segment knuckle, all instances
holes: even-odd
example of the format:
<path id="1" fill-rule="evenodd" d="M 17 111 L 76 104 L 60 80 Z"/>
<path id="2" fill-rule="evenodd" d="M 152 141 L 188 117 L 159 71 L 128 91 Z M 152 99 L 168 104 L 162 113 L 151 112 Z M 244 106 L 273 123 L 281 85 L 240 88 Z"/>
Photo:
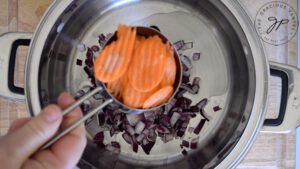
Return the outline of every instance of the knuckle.
<path id="1" fill-rule="evenodd" d="M 28 123 L 27 126 L 28 132 L 37 137 L 39 137 L 44 138 L 45 136 L 45 132 L 42 126 L 43 125 L 37 124 L 39 123 L 31 122 L 33 123 Z"/>

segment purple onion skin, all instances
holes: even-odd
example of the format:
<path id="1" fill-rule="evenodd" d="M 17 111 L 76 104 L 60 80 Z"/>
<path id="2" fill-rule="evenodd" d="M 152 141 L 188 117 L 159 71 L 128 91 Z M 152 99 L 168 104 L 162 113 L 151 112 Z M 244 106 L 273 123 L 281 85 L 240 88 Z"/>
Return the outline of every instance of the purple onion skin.
<path id="1" fill-rule="evenodd" d="M 204 109 L 200 109 L 200 113 L 202 117 L 206 119 L 208 121 L 210 121 L 212 118 L 208 115 L 207 114 Z"/>
<path id="2" fill-rule="evenodd" d="M 200 53 L 194 53 L 193 56 L 193 60 L 196 61 L 200 60 Z"/>
<path id="3" fill-rule="evenodd" d="M 102 132 L 100 132 L 96 134 L 93 139 L 94 143 L 98 144 L 101 143 L 99 144 L 103 143 L 104 139 L 104 133 Z"/>
<path id="4" fill-rule="evenodd" d="M 138 144 L 134 136 L 131 137 L 132 150 L 137 153 L 138 151 Z"/>
<path id="5" fill-rule="evenodd" d="M 120 149 L 121 147 L 119 143 L 114 141 L 112 141 L 111 144 L 113 147 L 118 148 Z"/>
<path id="6" fill-rule="evenodd" d="M 131 144 L 131 136 L 127 133 L 126 132 L 122 134 L 123 139 L 129 144 Z"/>
<path id="7" fill-rule="evenodd" d="M 202 109 L 207 105 L 208 99 L 204 98 L 206 99 L 203 99 L 199 102 L 195 105 L 200 109 Z"/>
<path id="8" fill-rule="evenodd" d="M 91 47 L 92 51 L 97 52 L 101 51 L 100 50 L 99 46 L 95 45 Z"/>
<path id="9" fill-rule="evenodd" d="M 206 119 L 201 119 L 201 120 L 197 126 L 194 131 L 195 134 L 199 134 L 204 125 L 206 121 Z"/>
<path id="10" fill-rule="evenodd" d="M 155 142 L 150 142 L 146 145 L 143 145 L 141 146 L 145 153 L 149 155 L 151 150 L 155 144 Z"/>
<path id="11" fill-rule="evenodd" d="M 197 149 L 198 145 L 198 142 L 195 142 L 191 143 L 191 149 Z"/>
<path id="12" fill-rule="evenodd" d="M 216 107 L 213 107 L 214 112 L 216 112 L 221 110 L 223 109 L 218 106 L 214 106 Z"/>
<path id="13" fill-rule="evenodd" d="M 81 66 L 82 66 L 82 60 L 78 59 L 77 58 L 76 65 Z"/>
<path id="14" fill-rule="evenodd" d="M 98 115 L 99 119 L 98 117 L 99 121 L 99 125 L 102 126 L 105 124 L 105 115 L 101 113 Z"/>
<path id="15" fill-rule="evenodd" d="M 182 141 L 182 146 L 185 147 L 189 148 L 189 142 L 185 140 Z"/>
<path id="16" fill-rule="evenodd" d="M 173 44 L 177 51 L 178 50 L 179 50 L 183 48 L 185 43 L 183 40 L 179 40 L 181 41 L 178 41 Z"/>
<path id="17" fill-rule="evenodd" d="M 188 155 L 188 152 L 184 149 L 182 152 L 183 155 L 186 156 Z"/>

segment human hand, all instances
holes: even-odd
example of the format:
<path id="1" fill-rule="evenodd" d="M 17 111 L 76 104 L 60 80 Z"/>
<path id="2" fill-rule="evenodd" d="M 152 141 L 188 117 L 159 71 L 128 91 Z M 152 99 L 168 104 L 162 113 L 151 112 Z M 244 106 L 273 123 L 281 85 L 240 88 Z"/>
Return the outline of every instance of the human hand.
<path id="1" fill-rule="evenodd" d="M 58 99 L 58 105 L 51 105 L 42 110 L 40 114 L 32 118 L 25 118 L 16 120 L 11 126 L 6 136 L 0 138 L 0 168 L 11 169 L 70 169 L 74 168 L 79 160 L 86 145 L 85 129 L 83 124 L 82 124 L 53 144 L 50 148 L 34 154 L 38 149 L 55 135 L 55 133 L 66 128 L 71 124 L 80 119 L 82 115 L 80 108 L 78 107 L 68 114 L 62 117 L 62 111 L 69 106 L 75 101 L 71 95 L 67 93 L 62 93 Z"/>

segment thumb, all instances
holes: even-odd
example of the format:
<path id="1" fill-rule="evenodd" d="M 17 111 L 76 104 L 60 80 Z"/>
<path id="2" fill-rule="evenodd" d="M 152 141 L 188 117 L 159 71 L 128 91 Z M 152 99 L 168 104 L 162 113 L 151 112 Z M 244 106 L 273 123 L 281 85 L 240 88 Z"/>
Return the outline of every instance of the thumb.
<path id="1" fill-rule="evenodd" d="M 16 131 L 17 132 L 12 133 L 5 138 L 5 148 L 7 152 L 11 157 L 11 158 L 15 159 L 14 163 L 16 163 L 20 165 L 44 144 L 55 134 L 59 127 L 62 120 L 62 112 L 59 107 L 54 105 L 50 105 L 43 110 L 39 115 L 33 118 L 21 128 Z"/>

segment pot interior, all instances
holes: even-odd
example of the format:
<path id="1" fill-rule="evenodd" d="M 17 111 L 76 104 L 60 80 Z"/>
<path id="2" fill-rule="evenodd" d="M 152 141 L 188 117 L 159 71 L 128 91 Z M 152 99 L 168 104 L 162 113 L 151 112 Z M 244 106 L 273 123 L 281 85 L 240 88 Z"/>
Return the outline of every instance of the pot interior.
<path id="1" fill-rule="evenodd" d="M 208 114 L 212 116 L 212 120 L 205 124 L 199 135 L 198 149 L 189 151 L 186 157 L 181 154 L 182 149 L 180 148 L 181 140 L 177 139 L 165 144 L 158 138 L 154 147 L 151 151 L 150 155 L 146 155 L 141 148 L 136 154 L 131 150 L 131 146 L 124 141 L 120 135 L 108 139 L 120 141 L 121 145 L 121 154 L 117 157 L 110 153 L 100 149 L 90 140 L 79 165 L 105 169 L 114 168 L 122 169 L 145 168 L 165 168 L 169 169 L 182 168 L 208 168 L 216 166 L 230 153 L 243 133 L 250 116 L 254 100 L 255 86 L 255 70 L 251 50 L 244 33 L 234 16 L 220 1 L 214 0 L 209 1 L 177 0 L 156 1 L 152 0 L 117 0 L 113 1 L 103 0 L 77 0 L 72 3 L 58 19 L 47 39 L 42 55 L 39 71 L 39 87 L 41 104 L 44 108 L 48 104 L 55 103 L 59 93 L 66 91 L 72 93 L 75 97 L 75 93 L 83 87 L 92 84 L 83 68 L 85 63 L 81 66 L 76 65 L 77 59 L 85 61 L 86 53 L 78 49 L 78 45 L 84 44 L 88 47 L 98 44 L 98 36 L 102 33 L 106 34 L 114 32 L 119 24 L 142 26 L 155 26 L 173 43 L 180 40 L 194 43 L 194 49 L 178 52 L 190 56 L 195 52 L 201 52 L 201 59 L 193 62 L 193 67 L 191 71 L 191 79 L 197 76 L 201 78 L 199 95 L 185 95 L 190 98 L 196 103 L 207 97 L 209 101 L 205 109 Z M 93 119 L 87 127 L 88 134 L 93 136 L 100 130 Z M 190 122 L 189 126 L 196 126 L 202 117 L 198 116 Z M 91 99 L 91 107 L 97 106 L 99 102 Z M 214 106 L 219 106 L 223 109 L 216 112 L 212 111 Z"/>

